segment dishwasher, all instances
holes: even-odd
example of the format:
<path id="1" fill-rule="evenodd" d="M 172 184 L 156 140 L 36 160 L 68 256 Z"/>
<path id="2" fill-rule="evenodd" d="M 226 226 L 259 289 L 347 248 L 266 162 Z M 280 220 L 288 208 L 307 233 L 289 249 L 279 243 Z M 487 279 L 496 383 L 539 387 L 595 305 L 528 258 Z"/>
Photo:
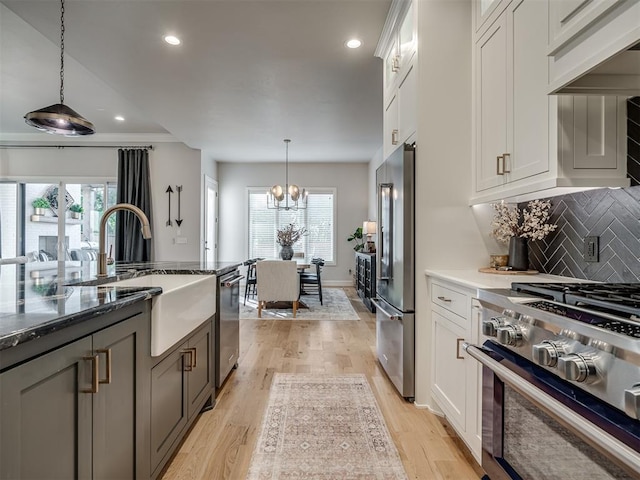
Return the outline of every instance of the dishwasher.
<path id="1" fill-rule="evenodd" d="M 216 359 L 216 369 L 215 382 L 217 389 L 221 386 L 233 368 L 237 368 L 239 352 L 239 298 L 240 290 L 239 285 L 244 276 L 240 274 L 238 268 L 222 275 L 218 279 L 217 303 L 215 327 Z"/>

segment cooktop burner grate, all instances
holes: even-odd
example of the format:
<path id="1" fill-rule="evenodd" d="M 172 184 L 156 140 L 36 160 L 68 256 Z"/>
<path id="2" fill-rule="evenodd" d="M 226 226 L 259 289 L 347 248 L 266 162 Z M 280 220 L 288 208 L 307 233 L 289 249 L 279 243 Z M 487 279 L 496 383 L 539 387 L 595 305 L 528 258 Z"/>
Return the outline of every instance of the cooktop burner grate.
<path id="1" fill-rule="evenodd" d="M 629 322 L 604 319 L 596 314 L 601 310 L 594 309 L 594 312 L 587 312 L 571 308 L 568 306 L 554 304 L 544 301 L 538 301 L 536 302 L 526 303 L 527 306 L 552 313 L 575 320 L 586 323 L 626 336 L 640 339 L 640 323 L 635 323 L 631 317 Z"/>

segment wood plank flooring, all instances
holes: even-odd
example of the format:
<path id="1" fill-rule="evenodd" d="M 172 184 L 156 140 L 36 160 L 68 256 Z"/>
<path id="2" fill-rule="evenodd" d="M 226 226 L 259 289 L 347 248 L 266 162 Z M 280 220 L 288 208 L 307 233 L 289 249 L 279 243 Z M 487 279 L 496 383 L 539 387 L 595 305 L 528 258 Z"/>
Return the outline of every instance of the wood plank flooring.
<path id="1" fill-rule="evenodd" d="M 346 292 L 360 317 L 360 321 L 241 320 L 240 358 L 239 367 L 231 375 L 218 393 L 216 406 L 213 410 L 201 414 L 163 475 L 163 480 L 184 479 L 219 479 L 240 480 L 246 477 L 253 449 L 258 436 L 273 374 L 277 372 L 294 373 L 364 373 L 367 377 L 410 479 L 453 479 L 457 480 L 480 479 L 482 471 L 445 421 L 425 410 L 418 409 L 400 397 L 376 361 L 375 352 L 375 316 L 366 309 L 352 288 L 346 288 Z"/>

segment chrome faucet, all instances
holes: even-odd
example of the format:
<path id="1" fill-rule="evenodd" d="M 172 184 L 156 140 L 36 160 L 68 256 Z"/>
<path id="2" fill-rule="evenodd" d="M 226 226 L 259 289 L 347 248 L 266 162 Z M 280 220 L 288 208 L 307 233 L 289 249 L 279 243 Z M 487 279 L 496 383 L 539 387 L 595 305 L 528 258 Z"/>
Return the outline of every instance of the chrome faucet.
<path id="1" fill-rule="evenodd" d="M 121 203 L 113 206 L 106 210 L 103 215 L 100 222 L 99 235 L 98 271 L 98 277 L 102 277 L 107 276 L 107 261 L 105 232 L 107 220 L 112 213 L 119 210 L 126 210 L 135 214 L 140 221 L 142 235 L 144 239 L 150 239 L 152 236 L 148 218 L 142 210 L 134 205 L 126 203 Z"/>

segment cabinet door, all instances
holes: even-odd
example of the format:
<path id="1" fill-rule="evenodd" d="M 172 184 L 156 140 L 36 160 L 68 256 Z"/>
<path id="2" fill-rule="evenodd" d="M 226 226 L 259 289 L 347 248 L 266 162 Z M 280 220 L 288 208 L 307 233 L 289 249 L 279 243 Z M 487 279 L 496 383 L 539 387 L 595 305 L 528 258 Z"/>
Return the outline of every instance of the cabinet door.
<path id="1" fill-rule="evenodd" d="M 385 109 L 384 116 L 384 128 L 383 149 L 385 158 L 394 150 L 399 143 L 398 112 L 398 108 L 397 93 L 394 93 Z"/>
<path id="2" fill-rule="evenodd" d="M 91 389 L 91 363 L 83 358 L 91 355 L 91 338 L 85 338 L 14 368 L 0 375 L 0 391 L 2 401 L 0 405 L 0 478 L 7 479 L 23 478 L 34 479 L 69 478 L 90 478 L 92 474 L 91 428 L 92 393 L 81 393 L 82 389 Z"/>
<path id="3" fill-rule="evenodd" d="M 410 64 L 416 51 L 416 36 L 414 14 L 414 4 L 412 1 L 399 27 L 398 36 L 401 76 L 406 70 L 406 69 Z"/>
<path id="4" fill-rule="evenodd" d="M 508 94 L 507 135 L 507 151 L 509 155 L 505 159 L 508 182 L 515 181 L 541 173 L 549 170 L 549 127 L 555 132 L 557 122 L 551 120 L 549 113 L 551 104 L 555 104 L 555 99 L 547 96 L 548 80 L 548 60 L 546 55 L 547 39 L 547 2 L 536 0 L 514 0 L 506 10 L 508 38 L 507 43 L 507 71 L 510 77 L 507 83 Z"/>
<path id="5" fill-rule="evenodd" d="M 144 400 L 136 382 L 143 379 L 143 352 L 149 343 L 148 330 L 148 316 L 140 314 L 132 318 L 92 335 L 94 353 L 99 355 L 100 375 L 99 392 L 94 395 L 93 422 L 94 479 L 139 478 L 143 476 L 137 469 L 136 454 L 142 454 L 137 437 L 136 419 L 145 414 L 140 405 Z"/>
<path id="6" fill-rule="evenodd" d="M 465 337 L 465 330 L 434 310 L 432 314 L 433 344 L 433 393 L 444 413 L 457 430 L 463 433 L 466 431 L 466 400 L 467 394 L 468 360 L 461 356 L 461 342 Z"/>
<path id="7" fill-rule="evenodd" d="M 213 392 L 212 346 L 211 323 L 207 321 L 207 325 L 196 332 L 188 341 L 188 347 L 192 352 L 192 361 L 191 368 L 188 372 L 188 416 L 189 418 L 198 413 L 204 402 Z"/>
<path id="8" fill-rule="evenodd" d="M 502 155 L 507 151 L 507 120 L 508 116 L 507 101 L 507 35 L 506 16 L 502 15 L 481 38 L 476 45 L 476 141 L 476 192 L 501 185 L 504 181 L 504 172 Z"/>
<path id="9" fill-rule="evenodd" d="M 417 101 L 416 75 L 414 66 L 410 66 L 408 73 L 401 82 L 398 89 L 398 126 L 399 134 L 398 143 L 404 143 L 409 137 L 415 133 L 417 122 L 417 113 L 416 109 Z"/>
<path id="10" fill-rule="evenodd" d="M 188 414 L 186 393 L 187 389 L 185 370 L 186 364 L 185 360 L 187 343 L 185 342 L 151 369 L 151 467 L 152 473 L 166 454 L 167 454 L 187 423 Z"/>

